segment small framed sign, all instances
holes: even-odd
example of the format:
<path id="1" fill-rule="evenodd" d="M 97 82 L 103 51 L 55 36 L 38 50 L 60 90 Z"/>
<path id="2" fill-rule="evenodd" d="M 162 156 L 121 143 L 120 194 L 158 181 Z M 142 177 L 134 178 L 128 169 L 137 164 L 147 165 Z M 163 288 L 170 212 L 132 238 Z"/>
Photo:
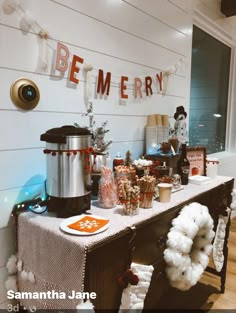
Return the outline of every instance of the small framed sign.
<path id="1" fill-rule="evenodd" d="M 187 157 L 190 163 L 190 169 L 189 176 L 199 175 L 204 176 L 206 175 L 206 147 L 202 146 L 197 146 L 195 147 L 187 147 Z"/>

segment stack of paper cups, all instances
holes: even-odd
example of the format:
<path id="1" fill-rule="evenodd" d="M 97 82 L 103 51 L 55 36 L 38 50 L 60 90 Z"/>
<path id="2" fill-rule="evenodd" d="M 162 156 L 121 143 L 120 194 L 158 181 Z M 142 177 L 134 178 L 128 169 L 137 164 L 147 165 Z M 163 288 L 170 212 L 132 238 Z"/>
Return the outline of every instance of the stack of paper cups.
<path id="1" fill-rule="evenodd" d="M 157 152 L 157 133 L 156 118 L 155 114 L 153 114 L 147 116 L 146 136 L 146 153 L 149 155 L 156 154 Z"/>
<path id="2" fill-rule="evenodd" d="M 146 154 L 151 155 L 156 154 L 158 149 L 157 134 L 157 126 L 147 126 L 146 129 Z"/>
<path id="3" fill-rule="evenodd" d="M 217 177 L 217 170 L 219 162 L 217 158 L 209 157 L 207 157 L 206 162 L 206 172 L 207 176 L 213 178 Z"/>
<path id="4" fill-rule="evenodd" d="M 163 134 L 162 119 L 160 114 L 156 114 L 156 124 L 157 130 L 156 139 L 158 144 L 160 144 L 163 140 Z"/>
<path id="5" fill-rule="evenodd" d="M 162 115 L 161 117 L 162 121 L 163 131 L 163 142 L 168 142 L 169 136 L 169 119 L 168 115 Z"/>

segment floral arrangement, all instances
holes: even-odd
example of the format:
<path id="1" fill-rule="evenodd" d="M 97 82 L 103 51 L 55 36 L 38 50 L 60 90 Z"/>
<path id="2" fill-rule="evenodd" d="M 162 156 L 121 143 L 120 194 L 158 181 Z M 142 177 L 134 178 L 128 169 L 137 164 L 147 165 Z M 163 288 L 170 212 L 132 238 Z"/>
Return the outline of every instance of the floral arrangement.
<path id="1" fill-rule="evenodd" d="M 106 154 L 108 149 L 111 147 L 112 141 L 113 140 L 105 140 L 105 135 L 111 130 L 107 128 L 108 121 L 107 120 L 102 123 L 100 127 L 96 127 L 96 122 L 94 118 L 93 105 L 92 101 L 90 101 L 88 106 L 87 113 L 83 114 L 83 116 L 88 116 L 89 118 L 89 127 L 84 127 L 86 128 L 91 132 L 92 136 L 92 145 L 95 153 L 102 154 Z M 76 127 L 80 127 L 77 123 L 73 123 Z"/>

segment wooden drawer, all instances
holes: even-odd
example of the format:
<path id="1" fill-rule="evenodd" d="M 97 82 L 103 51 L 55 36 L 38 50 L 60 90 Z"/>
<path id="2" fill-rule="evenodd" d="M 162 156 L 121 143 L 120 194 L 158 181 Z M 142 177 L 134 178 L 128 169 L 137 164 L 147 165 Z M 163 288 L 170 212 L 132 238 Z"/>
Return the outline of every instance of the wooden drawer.
<path id="1" fill-rule="evenodd" d="M 137 226 L 136 231 L 136 235 L 134 244 L 135 248 L 133 252 L 133 261 L 137 263 L 144 264 L 153 264 L 157 262 L 163 255 L 164 249 L 165 251 L 166 245 L 167 235 L 171 226 L 172 219 L 176 217 L 178 214 L 179 209 L 177 209 L 165 214 L 157 219 L 155 219 L 144 225 Z"/>

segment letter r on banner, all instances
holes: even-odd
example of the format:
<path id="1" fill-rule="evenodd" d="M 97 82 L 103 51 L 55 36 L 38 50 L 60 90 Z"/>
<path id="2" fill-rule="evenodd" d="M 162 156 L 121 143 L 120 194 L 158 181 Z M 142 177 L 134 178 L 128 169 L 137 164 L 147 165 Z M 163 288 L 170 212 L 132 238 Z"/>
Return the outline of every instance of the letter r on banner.
<path id="1" fill-rule="evenodd" d="M 58 41 L 57 46 L 56 64 L 55 68 L 60 71 L 65 73 L 68 67 L 68 61 L 70 53 L 69 54 L 69 49 L 63 44 L 59 42 Z"/>

